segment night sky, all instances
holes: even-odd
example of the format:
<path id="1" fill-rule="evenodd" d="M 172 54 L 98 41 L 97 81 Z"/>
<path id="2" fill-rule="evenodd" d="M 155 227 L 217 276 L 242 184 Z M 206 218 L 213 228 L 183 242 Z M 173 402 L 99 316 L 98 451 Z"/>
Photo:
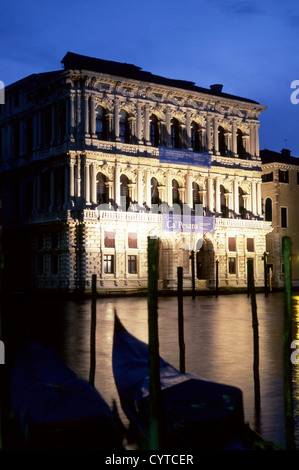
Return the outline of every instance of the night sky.
<path id="1" fill-rule="evenodd" d="M 153 0 L 145 2 L 141 0 L 84 0 L 60 1 L 30 0 L 23 2 L 16 0 L 2 0 L 0 31 L 1 48 L 0 67 L 0 80 L 8 85 L 31 74 L 60 69 L 62 59 L 67 51 L 104 59 L 134 64 L 149 72 L 169 78 L 193 81 L 199 86 L 208 88 L 215 83 L 223 83 L 223 92 L 255 100 L 268 107 L 260 118 L 260 149 L 267 148 L 278 152 L 283 148 L 289 148 L 293 156 L 299 156 L 299 104 L 291 103 L 292 82 L 299 79 L 298 45 L 299 41 L 299 2 L 295 0 L 211 0 L 203 1 Z"/>

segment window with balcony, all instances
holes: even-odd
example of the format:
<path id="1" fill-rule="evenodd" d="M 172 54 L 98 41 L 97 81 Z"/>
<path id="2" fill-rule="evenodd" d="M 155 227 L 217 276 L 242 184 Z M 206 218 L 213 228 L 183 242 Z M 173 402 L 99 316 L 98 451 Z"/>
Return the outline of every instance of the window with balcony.
<path id="1" fill-rule="evenodd" d="M 191 128 L 191 146 L 194 151 L 200 151 L 200 139 L 199 130 L 199 126 L 197 123 L 193 122 L 192 121 Z"/>
<path id="2" fill-rule="evenodd" d="M 227 154 L 227 150 L 225 140 L 225 132 L 223 127 L 219 125 L 218 130 L 218 146 L 220 154 L 220 155 L 224 156 Z"/>

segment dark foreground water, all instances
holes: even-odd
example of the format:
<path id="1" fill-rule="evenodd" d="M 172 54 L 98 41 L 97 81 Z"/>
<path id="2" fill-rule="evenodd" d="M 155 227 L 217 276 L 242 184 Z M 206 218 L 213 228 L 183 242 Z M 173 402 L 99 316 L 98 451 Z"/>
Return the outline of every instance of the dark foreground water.
<path id="1" fill-rule="evenodd" d="M 258 416 L 255 410 L 253 364 L 253 336 L 251 306 L 250 298 L 242 294 L 220 296 L 216 298 L 211 296 L 184 297 L 184 330 L 186 350 L 186 371 L 200 375 L 204 378 L 236 386 L 242 389 L 244 402 L 245 420 L 266 439 L 281 445 L 285 444 L 283 385 L 283 334 L 284 300 L 283 293 L 271 293 L 267 298 L 262 294 L 257 294 L 257 310 L 259 325 L 259 339 L 260 361 L 259 370 L 260 382 L 261 410 Z M 17 306 L 12 304 L 6 309 L 6 317 L 10 308 L 15 310 L 11 317 L 9 344 L 5 344 L 7 353 L 12 343 L 17 344 L 20 339 L 26 336 L 56 349 L 65 361 L 82 376 L 88 380 L 90 361 L 90 333 L 91 299 L 82 301 L 54 299 L 42 299 L 26 301 L 19 299 Z M 112 372 L 112 344 L 115 307 L 122 322 L 129 332 L 144 341 L 148 342 L 147 317 L 147 299 L 143 297 L 97 299 L 96 355 L 96 367 L 95 386 L 110 405 L 114 399 L 119 403 Z M 179 369 L 178 326 L 178 307 L 176 297 L 160 297 L 158 302 L 160 355 Z M 299 450 L 299 389 L 297 385 L 299 381 L 299 365 L 294 365 L 294 409 L 296 420 L 296 445 Z M 293 339 L 299 339 L 299 295 L 293 295 Z M 121 412 L 121 417 L 126 424 L 126 420 Z M 290 358 L 293 351 L 290 347 Z"/>

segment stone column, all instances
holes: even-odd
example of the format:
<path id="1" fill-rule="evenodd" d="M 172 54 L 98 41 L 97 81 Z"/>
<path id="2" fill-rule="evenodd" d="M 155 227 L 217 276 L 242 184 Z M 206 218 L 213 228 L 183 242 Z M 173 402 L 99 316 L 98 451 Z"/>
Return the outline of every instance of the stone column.
<path id="1" fill-rule="evenodd" d="M 208 178 L 208 208 L 210 213 L 214 213 L 214 194 L 213 183 L 213 179 L 210 175 Z"/>
<path id="2" fill-rule="evenodd" d="M 170 207 L 172 207 L 173 203 L 172 183 L 172 174 L 168 173 L 167 176 L 167 202 Z"/>
<path id="3" fill-rule="evenodd" d="M 210 116 L 207 116 L 206 123 L 206 150 L 207 152 L 211 152 L 212 148 L 211 141 L 211 120 Z"/>
<path id="4" fill-rule="evenodd" d="M 254 181 L 252 181 L 251 186 L 251 210 L 253 215 L 256 215 L 257 213 L 256 196 L 256 182 Z"/>
<path id="5" fill-rule="evenodd" d="M 139 207 L 143 207 L 143 170 L 140 168 L 138 168 L 137 173 L 137 202 Z"/>
<path id="6" fill-rule="evenodd" d="M 186 179 L 186 198 L 185 198 L 187 205 L 191 208 L 193 208 L 193 195 L 192 180 L 192 176 L 189 174 L 187 174 Z"/>
<path id="7" fill-rule="evenodd" d="M 117 206 L 120 206 L 120 167 L 116 165 L 115 167 L 114 174 L 114 196 L 115 202 Z"/>
<path id="8" fill-rule="evenodd" d="M 120 141 L 119 132 L 119 106 L 117 101 L 116 100 L 114 107 L 114 127 L 115 139 L 118 143 Z"/>
<path id="9" fill-rule="evenodd" d="M 69 164 L 69 201 L 66 201 L 66 203 L 70 203 L 71 207 L 75 206 L 74 205 L 75 189 L 74 191 L 75 187 L 74 182 L 75 184 L 74 175 L 74 163 L 71 161 Z"/>
<path id="10" fill-rule="evenodd" d="M 146 204 L 150 209 L 151 205 L 151 174 L 150 170 L 146 170 Z"/>
<path id="11" fill-rule="evenodd" d="M 262 216 L 262 204 L 261 187 L 261 183 L 259 180 L 256 185 L 257 189 L 257 214 L 260 216 Z"/>
<path id="12" fill-rule="evenodd" d="M 86 205 L 89 205 L 90 203 L 90 164 L 89 162 L 85 162 L 84 170 L 85 186 L 85 201 Z"/>
<path id="13" fill-rule="evenodd" d="M 226 201 L 226 206 L 229 210 L 229 217 L 231 217 L 231 213 L 233 206 L 232 202 L 233 198 L 233 194 L 230 192 L 228 192 L 224 194 Z"/>
<path id="14" fill-rule="evenodd" d="M 191 122 L 190 111 L 187 111 L 186 114 L 186 145 L 187 149 L 192 150 L 191 143 Z"/>
<path id="15" fill-rule="evenodd" d="M 96 137 L 96 118 L 95 105 L 95 101 L 94 96 L 91 97 L 90 106 L 90 130 L 92 137 Z"/>
<path id="16" fill-rule="evenodd" d="M 237 138 L 236 127 L 236 123 L 234 119 L 232 122 L 232 155 L 233 157 L 237 157 Z"/>
<path id="17" fill-rule="evenodd" d="M 84 98 L 84 106 L 83 110 L 84 114 L 84 135 L 89 134 L 89 99 L 87 95 L 85 93 Z"/>
<path id="18" fill-rule="evenodd" d="M 142 133 L 142 129 L 141 116 L 142 115 L 141 110 L 141 103 L 137 103 L 137 119 L 136 126 L 137 142 L 139 145 L 143 143 L 141 137 Z"/>
<path id="19" fill-rule="evenodd" d="M 91 168 L 91 203 L 94 205 L 98 204 L 97 203 L 97 188 L 96 175 L 97 171 L 96 163 L 92 163 Z"/>
<path id="20" fill-rule="evenodd" d="M 135 191 L 136 183 L 129 183 L 128 186 L 129 197 L 132 204 L 133 203 L 135 202 Z"/>
<path id="21" fill-rule="evenodd" d="M 105 183 L 106 189 L 108 196 L 108 201 L 106 201 L 110 204 L 109 205 L 111 204 L 112 196 L 112 192 L 113 182 L 111 181 L 109 181 Z"/>
<path id="22" fill-rule="evenodd" d="M 147 145 L 151 145 L 150 139 L 150 135 L 149 128 L 150 130 L 149 112 L 150 114 L 149 106 L 147 105 L 145 106 L 144 117 L 144 134 L 145 144 Z"/>
<path id="23" fill-rule="evenodd" d="M 78 201 L 81 197 L 81 162 L 80 157 L 78 157 L 78 161 L 76 167 L 76 195 L 78 199 Z"/>
<path id="24" fill-rule="evenodd" d="M 234 203 L 234 208 L 235 216 L 238 216 L 239 214 L 239 191 L 238 180 L 239 179 L 235 178 L 233 183 L 233 187 Z"/>
<path id="25" fill-rule="evenodd" d="M 215 155 L 220 155 L 219 148 L 218 130 L 218 117 L 215 116 L 214 119 L 214 149 Z"/>
<path id="26" fill-rule="evenodd" d="M 220 180 L 217 176 L 216 181 L 216 192 L 215 196 L 216 200 L 215 207 L 216 205 L 216 213 L 219 214 L 221 213 L 221 208 L 220 191 Z"/>
<path id="27" fill-rule="evenodd" d="M 255 127 L 255 156 L 258 157 L 260 156 L 259 145 L 259 132 L 258 127 L 259 129 L 259 124 L 256 124 Z"/>
<path id="28" fill-rule="evenodd" d="M 74 135 L 75 131 L 75 96 L 72 94 L 71 93 L 69 100 L 69 123 L 70 127 L 68 131 L 69 131 L 71 139 Z"/>
<path id="29" fill-rule="evenodd" d="M 171 116 L 170 111 L 168 108 L 166 111 L 166 123 L 165 121 L 166 127 L 166 135 L 167 133 L 166 140 L 166 146 L 170 147 L 171 143 Z"/>

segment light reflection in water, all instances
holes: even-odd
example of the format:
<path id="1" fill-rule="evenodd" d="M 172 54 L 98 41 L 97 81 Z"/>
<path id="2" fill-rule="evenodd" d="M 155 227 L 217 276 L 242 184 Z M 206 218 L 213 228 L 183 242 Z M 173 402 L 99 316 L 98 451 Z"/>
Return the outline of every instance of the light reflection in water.
<path id="1" fill-rule="evenodd" d="M 250 299 L 245 295 L 236 295 L 220 296 L 216 299 L 208 296 L 198 297 L 194 300 L 190 297 L 184 297 L 184 328 L 186 351 L 186 371 L 199 375 L 207 379 L 237 386 L 243 390 L 245 420 L 266 438 L 284 446 L 283 359 L 283 294 L 274 293 L 265 298 L 263 294 L 257 294 L 257 310 L 259 326 L 261 413 L 256 417 L 254 401 L 253 352 L 253 335 Z M 97 320 L 96 343 L 97 357 L 95 385 L 110 405 L 114 398 L 119 403 L 112 372 L 112 351 L 114 307 L 127 330 L 142 341 L 148 342 L 147 319 L 147 298 L 127 298 L 101 299 L 97 300 Z M 90 301 L 86 300 L 80 303 L 66 302 L 66 324 L 63 353 L 67 363 L 88 380 L 89 373 Z M 175 297 L 159 298 L 159 332 L 160 354 L 167 361 L 179 368 L 177 301 Z M 294 339 L 299 337 L 299 296 L 294 298 L 294 322 L 296 335 Z M 295 417 L 299 420 L 299 389 L 295 386 Z M 299 375 L 298 366 L 294 366 L 294 383 L 298 384 Z M 297 446 L 299 449 L 299 436 L 297 431 Z M 122 419 L 126 422 L 124 415 L 120 412 Z"/>

